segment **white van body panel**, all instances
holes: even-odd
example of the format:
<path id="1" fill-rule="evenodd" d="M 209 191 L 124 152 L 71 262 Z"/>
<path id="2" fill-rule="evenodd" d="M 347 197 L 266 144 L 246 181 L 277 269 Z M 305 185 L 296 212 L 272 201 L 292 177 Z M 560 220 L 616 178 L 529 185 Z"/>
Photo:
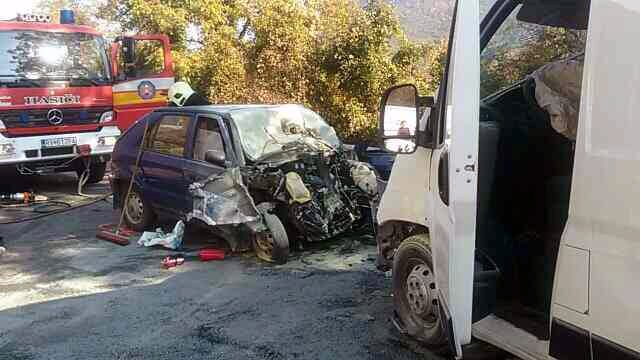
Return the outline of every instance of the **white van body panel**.
<path id="1" fill-rule="evenodd" d="M 429 177 L 431 154 L 431 150 L 423 147 L 418 147 L 413 154 L 401 154 L 397 155 L 387 184 L 379 205 L 377 216 L 378 224 L 383 224 L 388 221 L 405 221 L 429 227 L 428 220 L 432 218 L 428 212 L 432 209 L 428 205 Z"/>
<path id="2" fill-rule="evenodd" d="M 585 61 L 582 96 L 569 216 L 559 253 L 552 311 L 553 316 L 588 330 L 593 334 L 636 351 L 640 351 L 640 247 L 640 50 L 637 45 L 640 38 L 640 2 L 636 0 L 592 0 L 588 39 Z M 579 299 L 570 304 L 562 289 L 569 285 L 564 279 L 581 282 L 588 287 L 588 299 Z M 586 273 L 579 267 L 568 266 L 568 262 L 575 261 L 575 248 L 582 249 L 587 255 L 590 270 Z M 575 304 L 579 304 L 586 300 L 586 311 L 576 311 Z"/>
<path id="3" fill-rule="evenodd" d="M 449 155 L 449 207 L 442 202 L 437 187 L 437 176 L 431 176 L 431 182 L 436 184 L 430 193 L 434 210 L 431 244 L 433 253 L 437 285 L 451 314 L 456 349 L 460 357 L 461 346 L 471 342 L 472 311 L 477 189 L 477 162 L 478 150 L 480 77 L 479 0 L 464 0 L 458 2 L 447 86 L 446 111 L 446 124 L 451 126 L 451 134 L 447 144 Z M 434 154 L 431 167 L 437 171 L 440 157 Z"/>

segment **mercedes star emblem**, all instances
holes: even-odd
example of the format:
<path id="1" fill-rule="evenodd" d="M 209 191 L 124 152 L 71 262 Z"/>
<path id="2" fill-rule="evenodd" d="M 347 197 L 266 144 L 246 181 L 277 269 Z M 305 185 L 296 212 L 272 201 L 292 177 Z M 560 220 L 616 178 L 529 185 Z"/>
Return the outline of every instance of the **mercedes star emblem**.
<path id="1" fill-rule="evenodd" d="M 47 116 L 48 122 L 52 125 L 59 125 L 62 123 L 63 119 L 63 114 L 61 110 L 57 109 L 51 109 L 50 111 L 49 109 Z"/>

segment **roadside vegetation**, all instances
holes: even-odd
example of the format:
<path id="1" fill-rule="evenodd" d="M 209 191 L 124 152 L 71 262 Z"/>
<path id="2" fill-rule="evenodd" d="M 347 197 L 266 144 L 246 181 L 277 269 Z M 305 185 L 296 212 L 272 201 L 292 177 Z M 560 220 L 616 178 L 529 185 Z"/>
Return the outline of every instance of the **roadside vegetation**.
<path id="1" fill-rule="evenodd" d="M 424 95 L 434 94 L 442 75 L 447 47 L 446 39 L 419 41 L 411 41 L 402 29 L 400 21 L 412 16 L 400 3 L 379 0 L 232 0 L 42 0 L 39 8 L 48 8 L 55 17 L 59 8 L 75 8 L 79 22 L 100 26 L 106 33 L 114 36 L 123 32 L 162 33 L 170 36 L 173 46 L 173 56 L 178 78 L 189 82 L 195 89 L 215 103 L 301 103 L 317 111 L 335 128 L 342 139 L 351 142 L 372 139 L 376 134 L 379 97 L 388 86 L 401 83 L 415 83 Z M 486 96 L 522 78 L 544 64 L 582 49 L 585 35 L 561 29 L 538 31 L 532 27 L 516 33 L 517 39 L 508 39 L 498 36 L 483 55 L 481 96 Z M 448 1 L 434 2 L 434 9 L 428 15 L 446 18 L 451 10 Z M 417 26 L 416 20 L 409 20 L 409 33 Z M 436 33 L 446 36 L 444 27 L 437 27 Z M 145 59 L 152 62 L 161 60 L 150 54 Z M 484 9 L 490 5 L 483 2 Z"/>
<path id="2" fill-rule="evenodd" d="M 109 0 L 93 10 L 98 20 L 108 20 L 120 25 L 122 31 L 167 34 L 171 39 L 178 78 L 185 80 L 215 103 L 301 103 L 317 111 L 333 125 L 344 140 L 352 141 L 370 138 L 376 134 L 379 96 L 386 88 L 396 83 L 416 82 L 423 93 L 433 93 L 441 73 L 446 46 L 443 41 L 413 42 L 405 36 L 391 6 L 387 2 L 372 1 L 365 5 L 355 0 L 311 0 L 303 1 L 281 0 Z M 65 4 L 74 7 L 83 1 L 44 0 L 49 8 L 56 9 Z M 86 19 L 87 7 L 80 7 L 80 19 Z"/>

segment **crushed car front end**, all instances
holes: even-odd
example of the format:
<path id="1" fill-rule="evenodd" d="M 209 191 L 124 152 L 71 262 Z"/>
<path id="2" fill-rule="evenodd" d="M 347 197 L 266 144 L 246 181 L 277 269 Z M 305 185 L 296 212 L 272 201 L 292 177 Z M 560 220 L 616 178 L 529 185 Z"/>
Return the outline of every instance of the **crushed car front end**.
<path id="1" fill-rule="evenodd" d="M 243 179 L 256 204 L 267 202 L 275 204 L 275 212 L 287 226 L 287 231 L 303 241 L 316 242 L 332 238 L 347 231 L 358 228 L 372 229 L 372 214 L 378 199 L 377 175 L 368 164 L 353 160 L 342 150 L 342 145 L 335 132 L 319 115 L 301 106 L 295 105 L 282 105 L 272 107 L 235 111 L 231 115 L 238 130 L 247 161 L 242 170 Z"/>

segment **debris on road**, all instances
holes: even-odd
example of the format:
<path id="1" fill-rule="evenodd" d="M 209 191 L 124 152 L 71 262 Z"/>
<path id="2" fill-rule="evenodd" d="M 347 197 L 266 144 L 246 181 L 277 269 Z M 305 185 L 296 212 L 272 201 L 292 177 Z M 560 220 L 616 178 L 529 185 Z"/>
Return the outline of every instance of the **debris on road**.
<path id="1" fill-rule="evenodd" d="M 167 269 L 175 267 L 182 265 L 185 261 L 185 257 L 181 254 L 177 254 L 177 255 L 168 256 L 163 259 L 161 263 L 162 263 L 163 267 Z"/>
<path id="2" fill-rule="evenodd" d="M 185 226 L 184 222 L 181 220 L 176 223 L 171 233 L 165 233 L 161 228 L 157 228 L 154 232 L 144 232 L 140 238 L 137 243 L 142 246 L 149 247 L 151 246 L 160 245 L 173 250 L 180 248 L 182 244 L 184 233 Z"/>

